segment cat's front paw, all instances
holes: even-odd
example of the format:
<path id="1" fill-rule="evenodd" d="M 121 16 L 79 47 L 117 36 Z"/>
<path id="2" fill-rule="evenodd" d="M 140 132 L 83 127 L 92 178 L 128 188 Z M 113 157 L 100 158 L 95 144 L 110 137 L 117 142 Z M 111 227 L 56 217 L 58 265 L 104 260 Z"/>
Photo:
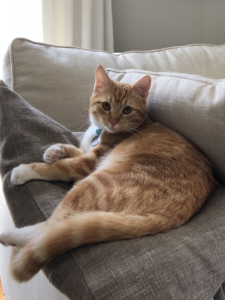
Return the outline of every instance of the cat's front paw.
<path id="1" fill-rule="evenodd" d="M 19 185 L 23 184 L 28 181 L 32 179 L 39 179 L 40 176 L 34 171 L 31 168 L 24 164 L 22 164 L 15 168 L 14 168 L 11 174 L 11 182 L 15 185 Z"/>
<path id="2" fill-rule="evenodd" d="M 50 163 L 49 164 L 54 162 L 65 157 L 65 151 L 63 147 L 62 147 L 58 144 L 50 146 L 44 153 L 43 158 L 43 159 L 46 163 Z"/>

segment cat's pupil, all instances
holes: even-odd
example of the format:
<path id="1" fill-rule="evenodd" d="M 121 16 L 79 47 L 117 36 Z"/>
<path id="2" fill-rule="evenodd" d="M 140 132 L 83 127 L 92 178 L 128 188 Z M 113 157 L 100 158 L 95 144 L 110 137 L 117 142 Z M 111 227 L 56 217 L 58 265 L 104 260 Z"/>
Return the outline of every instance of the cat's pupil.
<path id="1" fill-rule="evenodd" d="M 132 112 L 132 108 L 128 106 L 124 108 L 123 111 L 124 114 L 130 114 Z"/>
<path id="2" fill-rule="evenodd" d="M 110 110 L 111 106 L 108 102 L 103 102 L 102 104 L 102 108 L 105 110 Z"/>

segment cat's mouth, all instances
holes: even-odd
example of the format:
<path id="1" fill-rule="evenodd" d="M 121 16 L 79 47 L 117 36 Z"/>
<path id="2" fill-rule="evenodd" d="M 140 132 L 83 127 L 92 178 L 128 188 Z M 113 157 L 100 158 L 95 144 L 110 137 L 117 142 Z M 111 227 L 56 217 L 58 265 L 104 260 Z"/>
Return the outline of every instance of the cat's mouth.
<path id="1" fill-rule="evenodd" d="M 108 132 L 111 133 L 126 132 L 132 132 L 133 130 L 124 126 L 119 126 L 111 127 L 113 126 L 109 127 L 111 126 L 106 126 L 102 127 Z"/>
<path id="2" fill-rule="evenodd" d="M 112 128 L 107 127 L 105 128 L 107 132 L 108 131 L 110 133 L 115 133 L 121 131 L 117 128 L 111 127 Z"/>

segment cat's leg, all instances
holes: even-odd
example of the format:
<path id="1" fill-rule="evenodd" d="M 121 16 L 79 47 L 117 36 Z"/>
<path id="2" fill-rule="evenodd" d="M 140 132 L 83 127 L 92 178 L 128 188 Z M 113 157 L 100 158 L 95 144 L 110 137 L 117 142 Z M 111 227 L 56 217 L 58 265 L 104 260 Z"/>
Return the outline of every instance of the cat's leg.
<path id="1" fill-rule="evenodd" d="M 67 158 L 71 158 L 79 156 L 84 154 L 85 153 L 83 150 L 72 145 L 62 144 L 56 144 L 51 146 L 44 152 L 43 159 L 46 163 L 52 163 L 60 159 Z"/>
<path id="2" fill-rule="evenodd" d="M 29 280 L 49 261 L 55 257 L 67 251 L 82 245 L 93 243 L 140 237 L 147 234 L 154 234 L 171 228 L 167 225 L 171 218 L 169 220 L 157 214 L 149 214 L 148 216 L 130 215 L 122 213 L 98 211 L 90 211 L 71 215 L 66 220 L 52 221 L 50 219 L 47 227 L 41 234 L 34 237 L 19 251 L 13 252 L 10 264 L 12 277 L 21 282 Z"/>
<path id="3" fill-rule="evenodd" d="M 33 179 L 53 181 L 74 181 L 82 179 L 89 175 L 96 167 L 98 160 L 97 156 L 94 152 L 90 152 L 83 155 L 79 156 L 75 158 L 68 158 L 56 161 L 56 162 L 51 164 L 43 163 L 32 163 L 27 165 L 23 164 L 13 169 L 11 176 L 11 181 L 16 185 L 24 184 L 25 182 Z"/>

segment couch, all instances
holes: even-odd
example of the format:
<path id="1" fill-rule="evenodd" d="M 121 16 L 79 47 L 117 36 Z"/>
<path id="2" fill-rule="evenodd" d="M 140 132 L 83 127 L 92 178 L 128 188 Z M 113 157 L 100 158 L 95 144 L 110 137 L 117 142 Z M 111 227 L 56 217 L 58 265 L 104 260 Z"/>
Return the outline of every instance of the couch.
<path id="1" fill-rule="evenodd" d="M 72 183 L 31 181 L 22 186 L 13 186 L 10 182 L 11 169 L 19 164 L 42 160 L 43 151 L 50 145 L 56 143 L 70 143 L 78 146 L 83 132 L 88 127 L 88 106 L 93 87 L 95 70 L 99 63 L 103 65 L 112 79 L 132 83 L 146 73 L 152 75 L 153 81 L 148 100 L 149 117 L 179 132 L 196 144 L 213 163 L 215 175 L 220 183 L 219 187 L 207 200 L 200 212 L 184 225 L 168 232 L 135 239 L 88 245 L 70 251 L 52 260 L 30 282 L 19 284 L 11 278 L 8 271 L 10 249 L 0 245 L 0 275 L 7 300 L 64 299 L 112 299 L 195 300 L 225 300 L 225 238 L 225 165 L 224 154 L 225 142 L 224 138 L 225 116 L 225 45 L 191 45 L 143 52 L 135 51 L 118 54 L 114 54 L 71 47 L 61 47 L 34 42 L 23 38 L 17 38 L 11 43 L 4 59 L 4 80 L 0 84 L 0 136 L 1 158 L 0 163 L 3 191 L 0 204 L 0 231 L 14 226 L 21 227 L 42 221 L 49 217 L 66 192 L 71 188 Z"/>

